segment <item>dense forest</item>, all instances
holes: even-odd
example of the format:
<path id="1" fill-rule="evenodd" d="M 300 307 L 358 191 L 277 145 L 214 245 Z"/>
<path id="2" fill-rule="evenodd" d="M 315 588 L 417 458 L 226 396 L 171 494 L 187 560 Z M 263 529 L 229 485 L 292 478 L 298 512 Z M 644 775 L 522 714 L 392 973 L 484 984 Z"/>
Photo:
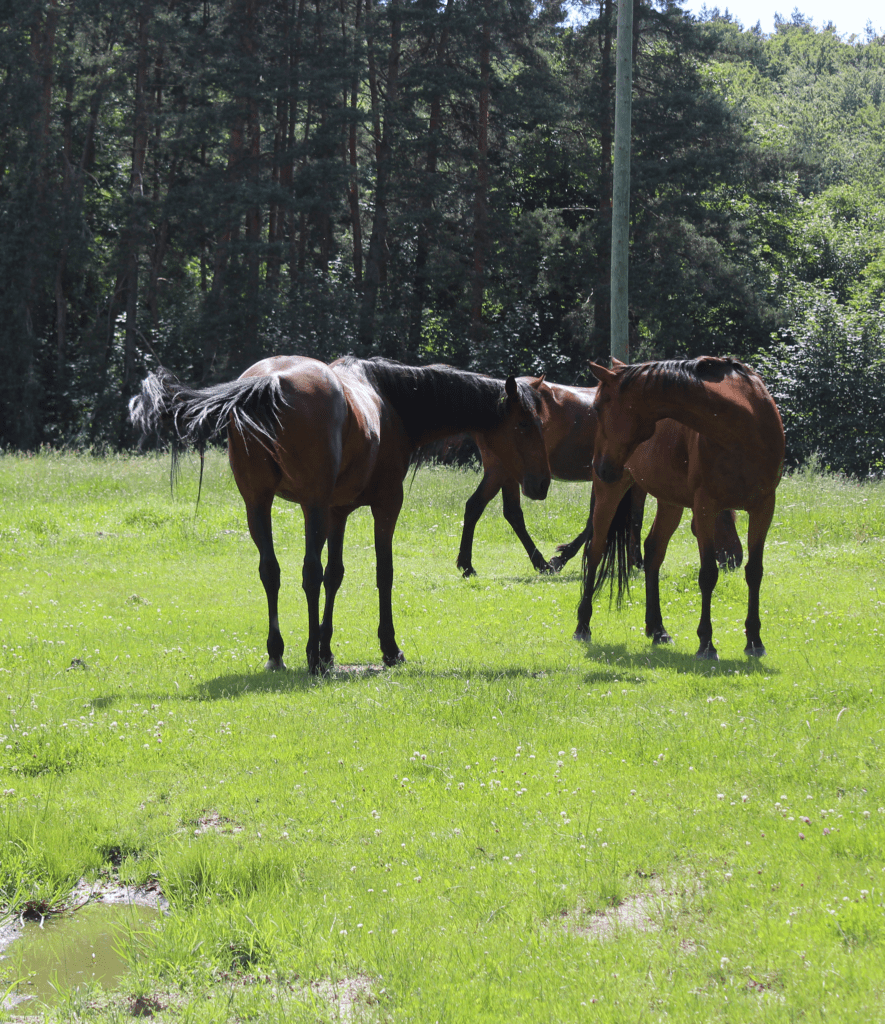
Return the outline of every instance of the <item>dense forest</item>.
<path id="1" fill-rule="evenodd" d="M 0 447 L 29 450 L 42 445 L 131 446 L 125 406 L 144 371 L 160 362 L 194 383 L 231 378 L 265 353 L 298 352 L 328 360 L 344 353 L 383 354 L 409 362 L 443 361 L 493 374 L 544 372 L 554 381 L 588 383 L 587 360 L 605 359 L 609 346 L 608 284 L 617 3 L 611 0 L 569 6 L 549 0 L 0 0 Z M 885 472 L 885 36 L 840 37 L 832 26 L 818 29 L 797 13 L 768 36 L 714 10 L 698 21 L 670 0 L 634 0 L 634 73 L 630 293 L 631 359 L 733 353 L 762 371 L 785 416 L 791 463 L 811 461 L 860 476 Z"/>

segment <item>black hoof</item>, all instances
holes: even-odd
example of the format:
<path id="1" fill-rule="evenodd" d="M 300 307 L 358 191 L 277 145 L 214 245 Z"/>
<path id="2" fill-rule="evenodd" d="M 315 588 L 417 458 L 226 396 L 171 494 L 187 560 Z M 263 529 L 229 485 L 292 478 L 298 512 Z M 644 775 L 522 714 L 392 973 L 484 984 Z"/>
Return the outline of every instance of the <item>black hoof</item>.
<path id="1" fill-rule="evenodd" d="M 761 657 L 766 655 L 766 650 L 763 644 L 761 642 L 757 645 L 755 645 L 748 643 L 744 651 L 745 655 L 752 657 Z"/>
<path id="2" fill-rule="evenodd" d="M 285 671 L 286 667 L 281 658 L 269 658 L 265 666 L 265 671 Z"/>
<path id="3" fill-rule="evenodd" d="M 579 626 L 575 631 L 573 635 L 573 639 L 585 642 L 590 642 L 591 638 L 591 629 L 588 627 L 584 628 Z"/>
<path id="4" fill-rule="evenodd" d="M 402 664 L 406 661 L 404 653 L 398 649 L 394 655 L 389 655 L 385 654 L 382 659 L 385 666 L 388 667 L 392 667 L 398 664 Z"/>
<path id="5" fill-rule="evenodd" d="M 476 570 L 470 565 L 465 567 L 460 565 L 458 567 L 462 574 L 463 578 L 469 578 L 477 575 Z"/>
<path id="6" fill-rule="evenodd" d="M 705 646 L 700 647 L 696 655 L 696 658 L 702 660 L 719 661 L 719 653 L 711 643 L 709 643 Z"/>
<path id="7" fill-rule="evenodd" d="M 557 555 L 549 560 L 549 571 L 555 574 L 559 574 L 567 563 L 567 559 Z"/>
<path id="8" fill-rule="evenodd" d="M 672 644 L 673 642 L 671 635 L 664 629 L 655 630 L 648 634 L 651 638 L 654 645 Z"/>
<path id="9" fill-rule="evenodd" d="M 557 570 L 551 564 L 545 561 L 541 563 L 535 564 L 534 567 L 539 573 L 549 575 L 555 574 Z"/>

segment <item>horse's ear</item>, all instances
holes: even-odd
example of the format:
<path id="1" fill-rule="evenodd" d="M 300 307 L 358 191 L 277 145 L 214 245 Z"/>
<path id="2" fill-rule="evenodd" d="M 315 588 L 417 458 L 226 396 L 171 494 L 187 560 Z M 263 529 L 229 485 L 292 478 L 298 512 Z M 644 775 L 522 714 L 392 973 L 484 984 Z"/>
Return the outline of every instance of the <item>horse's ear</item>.
<path id="1" fill-rule="evenodd" d="M 617 376 L 614 371 L 596 363 L 590 362 L 588 365 L 591 372 L 597 379 L 602 384 L 613 382 Z"/>
<path id="2" fill-rule="evenodd" d="M 507 377 L 505 384 L 505 392 L 508 398 L 515 400 L 518 396 L 518 385 L 515 377 L 511 375 Z"/>
<path id="3" fill-rule="evenodd" d="M 617 369 L 629 365 L 614 357 L 612 357 L 612 365 L 613 369 Z"/>
<path id="4" fill-rule="evenodd" d="M 530 381 L 530 385 L 533 389 L 538 390 L 545 381 L 546 374 L 541 374 L 540 376 Z"/>

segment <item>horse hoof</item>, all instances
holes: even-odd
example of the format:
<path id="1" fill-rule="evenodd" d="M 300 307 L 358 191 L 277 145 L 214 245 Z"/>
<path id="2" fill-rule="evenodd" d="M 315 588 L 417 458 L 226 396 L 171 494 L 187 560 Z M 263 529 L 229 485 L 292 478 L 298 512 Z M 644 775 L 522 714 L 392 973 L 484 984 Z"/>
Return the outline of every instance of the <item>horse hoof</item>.
<path id="1" fill-rule="evenodd" d="M 283 671 L 287 669 L 281 658 L 269 658 L 265 666 L 265 671 L 271 672 L 272 671 Z"/>
<path id="2" fill-rule="evenodd" d="M 559 556 L 553 556 L 548 563 L 549 567 L 549 572 L 556 574 L 560 573 L 567 561 Z"/>
<path id="3" fill-rule="evenodd" d="M 458 566 L 462 573 L 462 577 L 466 579 L 477 575 L 476 571 L 471 565 L 464 567 Z"/>
<path id="4" fill-rule="evenodd" d="M 540 574 L 551 575 L 555 574 L 557 570 L 553 567 L 552 563 L 545 562 L 535 566 L 536 569 Z"/>
<path id="5" fill-rule="evenodd" d="M 664 630 L 657 631 L 654 631 L 650 634 L 652 639 L 653 645 L 659 645 L 672 644 L 673 642 L 672 637 Z"/>
<path id="6" fill-rule="evenodd" d="M 585 642 L 590 642 L 591 638 L 591 628 L 586 628 L 578 627 L 573 634 L 573 639 Z"/>
<path id="7" fill-rule="evenodd" d="M 406 661 L 404 653 L 399 648 L 393 656 L 387 655 L 383 655 L 383 662 L 386 667 L 392 667 L 398 664 L 402 664 Z"/>
<path id="8" fill-rule="evenodd" d="M 744 651 L 745 655 L 752 657 L 761 657 L 766 655 L 766 650 L 761 641 L 758 645 L 748 644 Z"/>
<path id="9" fill-rule="evenodd" d="M 719 661 L 719 653 L 711 643 L 703 647 L 699 648 L 695 658 L 702 660 Z"/>

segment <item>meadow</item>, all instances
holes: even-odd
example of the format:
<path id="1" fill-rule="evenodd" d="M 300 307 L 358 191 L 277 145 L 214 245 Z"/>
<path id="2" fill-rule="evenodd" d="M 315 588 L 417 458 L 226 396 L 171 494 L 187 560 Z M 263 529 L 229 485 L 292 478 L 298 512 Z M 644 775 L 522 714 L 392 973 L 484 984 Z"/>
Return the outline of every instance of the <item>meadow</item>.
<path id="1" fill-rule="evenodd" d="M 798 472 L 782 482 L 762 587 L 764 660 L 743 657 L 746 592 L 742 571 L 721 574 L 712 609 L 720 663 L 696 662 L 697 552 L 686 515 L 672 543 L 661 579 L 662 603 L 674 646 L 654 649 L 644 635 L 641 578 L 621 612 L 598 603 L 590 645 L 572 641 L 579 590 L 578 559 L 556 578 L 535 575 L 495 502 L 478 525 L 474 554 L 478 577 L 464 581 L 454 567 L 465 500 L 478 482 L 472 471 L 423 468 L 410 485 L 394 543 L 394 616 L 406 665 L 380 670 L 371 514 L 351 516 L 333 646 L 340 667 L 324 679 L 306 674 L 301 509 L 278 501 L 274 525 L 283 578 L 280 609 L 288 672 L 264 674 L 266 607 L 243 509 L 222 453 L 211 453 L 196 507 L 197 462 L 189 461 L 173 498 L 163 456 L 105 458 L 49 453 L 0 461 L 0 911 L 62 908 L 81 877 L 160 887 L 171 908 L 155 927 L 120 935 L 131 969 L 118 993 L 71 991 L 42 1020 L 130 1020 L 136 1006 L 168 1021 L 612 1022 L 635 1021 L 885 1021 L 885 741 L 882 691 L 885 672 L 885 485 Z M 545 555 L 577 533 L 586 518 L 588 487 L 555 483 L 546 503 L 525 503 L 528 526 Z M 37 1013 L 22 1003 L 0 1019 Z"/>

